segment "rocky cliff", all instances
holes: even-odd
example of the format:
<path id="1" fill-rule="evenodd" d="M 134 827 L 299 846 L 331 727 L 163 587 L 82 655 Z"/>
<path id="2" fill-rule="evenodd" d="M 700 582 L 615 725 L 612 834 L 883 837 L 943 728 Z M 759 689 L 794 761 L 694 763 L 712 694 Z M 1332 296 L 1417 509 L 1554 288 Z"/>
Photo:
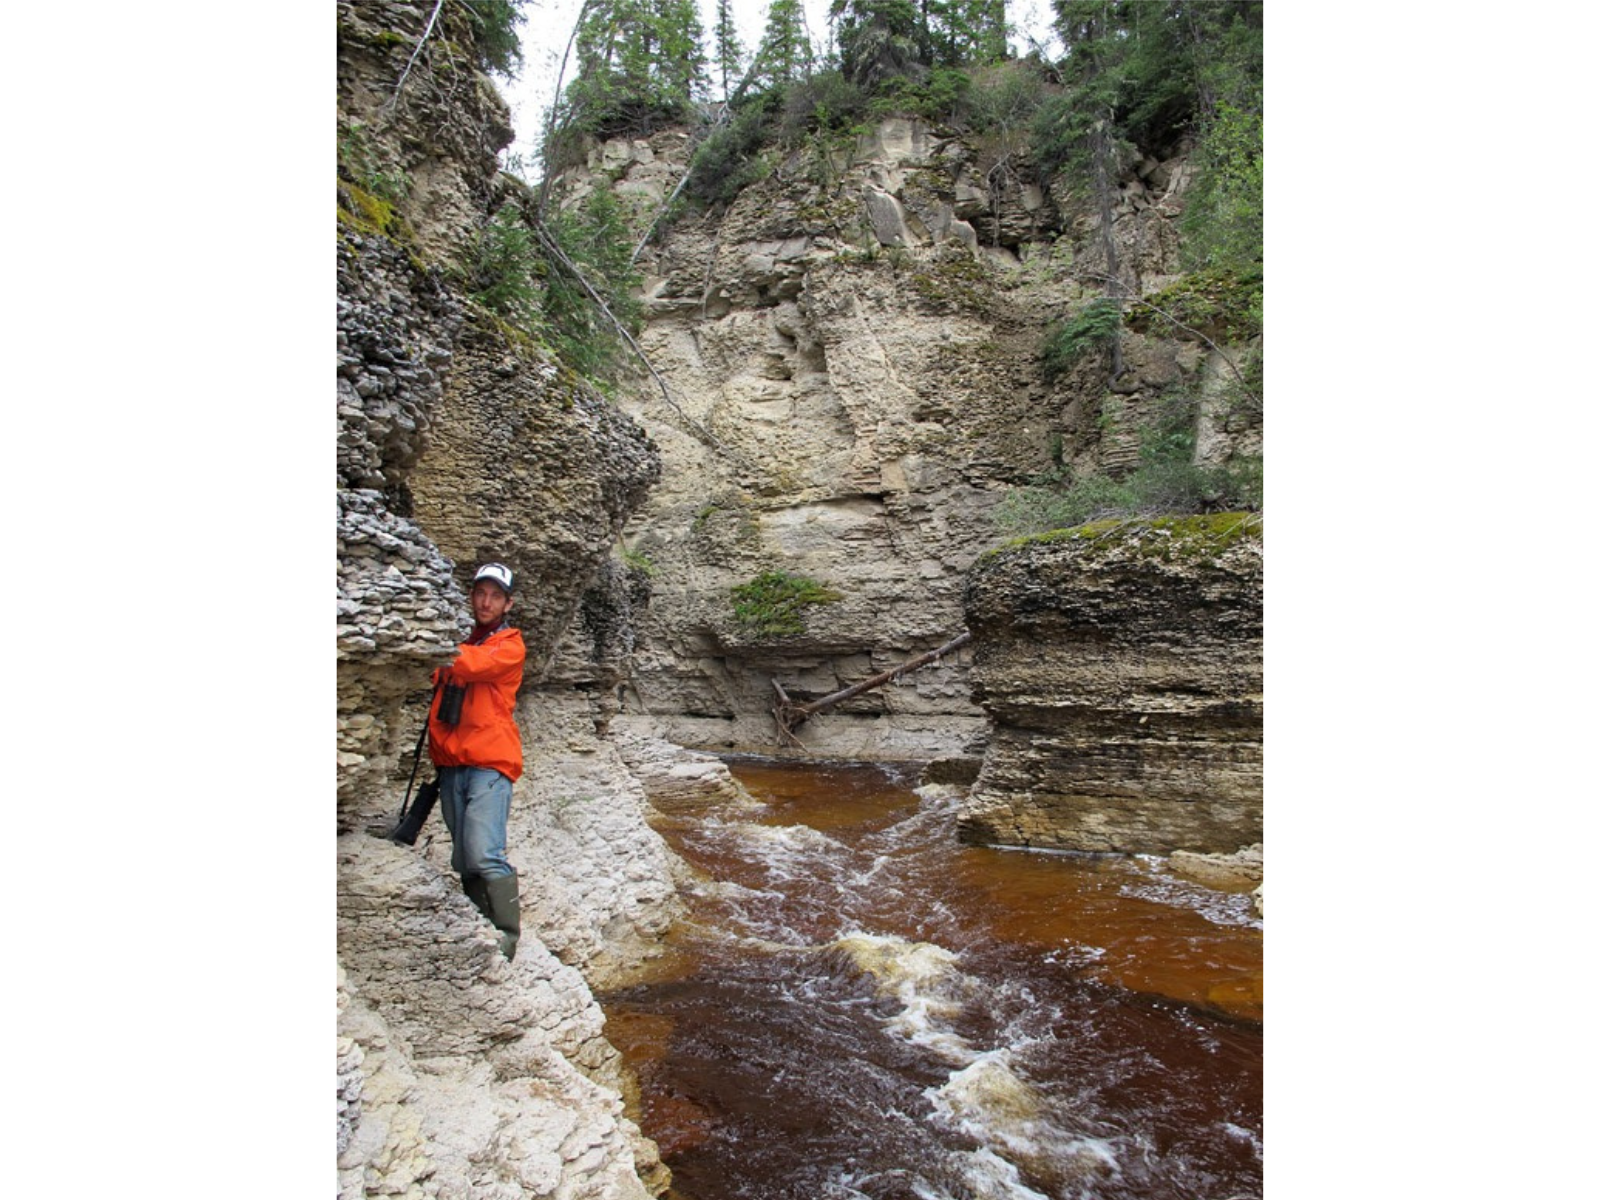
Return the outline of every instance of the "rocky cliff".
<path id="1" fill-rule="evenodd" d="M 1179 383 L 1204 393 L 1222 369 L 1219 342 L 1127 331 L 1114 394 L 1099 356 L 1061 378 L 1046 380 L 1038 356 L 1045 327 L 1100 295 L 1107 246 L 1089 201 L 1062 182 L 1042 190 L 1015 169 L 1025 149 L 898 117 L 861 136 L 796 150 L 722 212 L 678 217 L 645 252 L 647 321 L 641 340 L 666 390 L 645 379 L 625 401 L 663 450 L 664 479 L 628 527 L 628 545 L 654 568 L 649 612 L 639 631 L 628 703 L 629 716 L 688 746 L 779 750 L 770 716 L 776 679 L 796 702 L 816 698 L 902 663 L 962 630 L 965 573 L 999 537 L 993 511 L 1010 489 L 1054 467 L 1116 472 L 1139 458 L 1139 430 L 1165 392 Z M 970 699 L 969 654 L 964 651 L 809 722 L 800 735 L 814 753 L 867 758 L 920 758 L 982 752 L 985 715 Z M 1180 279 L 1176 222 L 1191 175 L 1182 146 L 1129 167 L 1113 210 L 1112 238 L 1123 279 L 1138 296 Z M 593 147 L 588 166 L 569 177 L 569 200 L 604 185 L 652 218 L 684 169 L 689 139 L 680 131 Z M 811 580 L 834 597 L 803 609 L 803 629 L 776 633 L 738 618 L 732 591 L 774 571 Z M 1218 408 L 1206 417 L 1203 453 L 1217 459 L 1259 450 L 1259 421 L 1241 423 Z"/>
<path id="2" fill-rule="evenodd" d="M 985 555 L 973 568 L 966 597 L 966 617 L 975 639 L 974 694 L 993 721 L 993 733 L 978 779 L 963 806 L 959 828 L 964 841 L 1122 853 L 1231 852 L 1262 840 L 1262 543 L 1260 518 L 1232 513 L 1153 523 L 1111 523 L 1032 539 Z"/>
<path id="3" fill-rule="evenodd" d="M 993 513 L 1010 490 L 1052 467 L 1115 473 L 1137 461 L 1146 420 L 1175 384 L 1202 396 L 1197 454 L 1216 462 L 1260 449 L 1259 416 L 1208 403 L 1231 350 L 1225 335 L 1162 336 L 1130 323 L 1114 377 L 1099 357 L 1047 379 L 1038 358 L 1044 328 L 1100 295 L 1110 245 L 1128 294 L 1147 297 L 1180 278 L 1175 225 L 1190 177 L 1183 145 L 1129 165 L 1107 230 L 1083 195 L 1027 184 L 1018 147 L 900 117 L 790 153 L 725 211 L 680 214 L 643 250 L 646 351 L 654 368 L 611 404 L 527 336 L 513 336 L 472 302 L 467 264 L 479 231 L 513 186 L 496 173 L 495 152 L 511 140 L 504 105 L 483 73 L 468 9 L 408 0 L 339 3 L 338 457 L 338 713 L 339 1159 L 341 1195 L 641 1197 L 666 1181 L 653 1147 L 622 1114 L 623 1079 L 590 987 L 619 981 L 651 954 L 674 912 L 675 862 L 646 822 L 647 797 L 717 773 L 709 760 L 674 761 L 671 745 L 774 750 L 773 681 L 799 702 L 862 680 L 973 628 L 970 647 L 803 726 L 812 752 L 862 758 L 986 757 L 964 828 L 972 838 L 1092 848 L 1230 848 L 1259 838 L 1259 536 L 1235 537 L 1200 558 L 1166 555 L 1174 536 L 1046 540 L 983 558 L 999 539 Z M 509 853 L 523 875 L 524 937 L 510 964 L 448 870 L 448 839 L 437 825 L 411 850 L 384 839 L 404 790 L 433 667 L 446 661 L 468 625 L 463 586 L 474 562 L 503 559 L 522 577 L 515 614 L 531 652 L 518 714 L 527 760 L 510 821 Z M 589 163 L 562 182 L 563 204 L 603 186 L 631 204 L 641 234 L 684 173 L 694 137 L 682 130 L 591 147 Z M 806 597 L 791 622 L 756 585 L 776 579 Z M 629 568 L 610 554 L 625 537 Z"/>
<path id="4" fill-rule="evenodd" d="M 644 1197 L 666 1181 L 653 1147 L 623 1115 L 621 1071 L 589 987 L 646 957 L 673 914 L 672 862 L 663 842 L 644 823 L 645 793 L 601 736 L 626 659 L 630 583 L 608 560 L 625 521 L 660 473 L 659 454 L 641 428 L 526 339 L 511 340 L 469 300 L 460 263 L 496 201 L 496 151 L 511 139 L 505 106 L 483 73 L 465 7 L 446 5 L 424 41 L 432 4 L 376 0 L 338 5 L 339 45 L 337 781 L 339 1012 L 339 1185 L 341 1195 Z M 530 651 L 519 708 L 526 772 L 517 784 L 507 852 L 522 876 L 524 933 L 516 961 L 508 963 L 448 867 L 449 842 L 437 817 L 413 850 L 383 838 L 400 805 L 425 709 L 429 676 L 470 627 L 463 586 L 476 562 L 491 557 L 511 563 L 521 580 L 513 613 Z"/>

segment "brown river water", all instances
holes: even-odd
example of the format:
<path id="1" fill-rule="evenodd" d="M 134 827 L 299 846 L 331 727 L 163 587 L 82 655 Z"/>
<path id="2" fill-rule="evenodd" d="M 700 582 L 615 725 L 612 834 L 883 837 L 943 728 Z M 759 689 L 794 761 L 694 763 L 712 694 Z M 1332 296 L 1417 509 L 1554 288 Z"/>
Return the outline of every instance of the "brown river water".
<path id="1" fill-rule="evenodd" d="M 688 893 L 689 916 L 669 935 L 670 953 L 648 982 L 600 997 L 609 1033 L 641 1083 L 636 1116 L 675 1174 L 668 1200 L 1157 1200 L 1234 1200 L 1262 1195 L 1262 931 L 1247 895 L 1224 894 L 1170 877 L 1158 861 L 973 847 L 956 842 L 954 799 L 915 793 L 915 771 L 887 766 L 726 760 L 759 806 L 692 805 L 664 813 L 657 828 L 704 877 Z"/>

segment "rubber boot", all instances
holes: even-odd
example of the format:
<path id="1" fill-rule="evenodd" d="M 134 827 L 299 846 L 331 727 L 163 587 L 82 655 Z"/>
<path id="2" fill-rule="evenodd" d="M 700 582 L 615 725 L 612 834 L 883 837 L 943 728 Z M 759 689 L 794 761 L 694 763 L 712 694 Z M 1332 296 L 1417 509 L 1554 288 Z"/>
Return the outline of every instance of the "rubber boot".
<path id="1" fill-rule="evenodd" d="M 463 891 L 483 916 L 491 917 L 487 887 L 487 881 L 485 877 L 473 874 L 462 876 Z"/>
<path id="2" fill-rule="evenodd" d="M 519 877 L 515 873 L 490 877 L 483 880 L 487 890 L 488 904 L 487 917 L 500 932 L 500 948 L 508 960 L 514 959 L 517 944 L 520 934 L 520 916 Z"/>

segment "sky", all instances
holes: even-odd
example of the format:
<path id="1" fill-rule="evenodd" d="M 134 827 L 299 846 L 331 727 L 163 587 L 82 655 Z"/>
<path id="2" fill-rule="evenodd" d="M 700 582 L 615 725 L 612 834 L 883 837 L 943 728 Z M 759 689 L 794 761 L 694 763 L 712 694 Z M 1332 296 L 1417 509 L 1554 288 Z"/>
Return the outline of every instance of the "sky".
<path id="1" fill-rule="evenodd" d="M 501 90 L 510 105 L 517 138 L 508 151 L 509 156 L 521 156 L 525 163 L 533 163 L 545 114 L 554 92 L 563 54 L 583 0 L 532 0 L 523 7 L 527 18 L 521 30 L 524 65 L 517 80 L 499 80 Z M 1048 0 L 1007 0 L 1007 17 L 1014 27 L 1044 41 L 1050 38 Z M 768 0 L 732 0 L 741 42 L 747 54 L 754 49 L 765 26 Z M 814 42 L 827 44 L 829 0 L 805 0 L 804 6 Z M 702 26 L 709 34 L 715 23 L 716 0 L 700 0 Z M 1013 46 L 1027 47 L 1024 37 L 1013 38 Z M 576 64 L 568 61 L 567 82 Z"/>

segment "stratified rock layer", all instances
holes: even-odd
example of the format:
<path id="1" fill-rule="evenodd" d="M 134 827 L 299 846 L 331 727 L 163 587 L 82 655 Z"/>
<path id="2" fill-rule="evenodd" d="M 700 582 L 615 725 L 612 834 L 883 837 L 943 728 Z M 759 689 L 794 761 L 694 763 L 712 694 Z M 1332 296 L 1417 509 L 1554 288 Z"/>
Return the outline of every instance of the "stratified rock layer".
<path id="1" fill-rule="evenodd" d="M 972 570 L 966 597 L 967 622 L 974 635 L 975 695 L 994 723 L 990 745 L 960 821 L 961 837 L 972 842 L 1129 853 L 1228 852 L 1262 840 L 1262 554 L 1259 519 L 1223 514 L 1150 525 L 1096 527 L 1040 538 L 986 555 Z"/>
<path id="2" fill-rule="evenodd" d="M 511 139 L 503 103 L 477 67 L 469 11 L 418 0 L 363 0 L 338 5 L 340 132 L 337 385 L 337 802 L 339 1015 L 336 1065 L 338 1186 L 342 1200 L 382 1196 L 644 1200 L 668 1182 L 655 1147 L 624 1114 L 621 1060 L 606 1040 L 591 983 L 615 980 L 650 953 L 675 912 L 672 856 L 644 819 L 645 795 L 601 732 L 631 647 L 629 578 L 607 559 L 624 523 L 659 473 L 657 452 L 639 427 L 532 344 L 513 345 L 460 291 L 460 250 L 471 245 L 494 199 L 497 149 Z M 471 625 L 464 594 L 475 563 L 489 556 L 509 563 L 520 577 L 511 621 L 523 630 L 529 655 L 517 712 L 526 770 L 514 787 L 506 854 L 519 873 L 524 928 L 512 963 L 449 867 L 450 840 L 436 814 L 412 849 L 385 839 L 408 785 L 434 667 L 448 663 Z M 390 104 L 409 64 L 407 88 Z"/>
<path id="3" fill-rule="evenodd" d="M 628 528 L 629 547 L 654 565 L 649 609 L 640 622 L 627 706 L 663 737 L 699 748 L 777 750 L 774 680 L 798 703 L 830 695 L 936 647 L 961 631 L 964 577 L 976 558 L 1002 535 L 994 514 L 1010 490 L 1056 468 L 1115 477 L 1139 465 L 1142 433 L 1175 389 L 1209 396 L 1223 356 L 1214 344 L 1124 330 L 1115 396 L 1105 351 L 1089 354 L 1065 377 L 1046 379 L 1038 355 L 1048 327 L 1105 294 L 1106 242 L 1096 207 L 1062 180 L 1035 187 L 1024 139 L 976 135 L 891 116 L 847 142 L 799 150 L 725 208 L 664 221 L 638 260 L 646 273 L 642 344 L 657 373 L 621 395 L 662 449 L 664 477 Z M 859 695 L 806 723 L 798 735 L 813 752 L 842 757 L 920 759 L 981 752 L 987 722 L 969 697 L 969 654 L 964 650 L 888 686 Z M 1144 295 L 1182 277 L 1177 224 L 1191 176 L 1181 144 L 1120 179 L 1109 234 L 1128 295 Z M 626 201 L 660 197 L 685 170 L 689 143 L 679 130 L 594 147 L 588 166 L 564 179 L 568 203 L 603 185 Z M 804 631 L 762 635 L 738 622 L 731 591 L 773 570 L 811 578 L 840 597 L 804 610 Z M 1235 432 L 1218 422 L 1207 462 L 1254 451 L 1255 429 Z"/>

